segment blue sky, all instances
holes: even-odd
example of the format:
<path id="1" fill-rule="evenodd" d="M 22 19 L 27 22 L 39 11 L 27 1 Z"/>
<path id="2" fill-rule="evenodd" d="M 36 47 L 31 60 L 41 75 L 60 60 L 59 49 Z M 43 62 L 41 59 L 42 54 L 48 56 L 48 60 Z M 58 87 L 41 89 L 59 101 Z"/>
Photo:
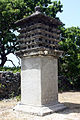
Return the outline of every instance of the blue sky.
<path id="1" fill-rule="evenodd" d="M 75 27 L 79 26 L 80 28 L 80 0 L 61 0 L 61 2 L 63 5 L 63 12 L 62 13 L 58 13 L 57 15 L 60 19 L 65 25 L 66 29 L 68 27 L 76 26 Z M 13 60 L 14 64 L 17 66 L 18 65 L 18 61 L 14 55 L 10 54 L 9 56 L 8 54 L 8 58 L 12 60 Z M 6 62 L 5 66 L 11 66 L 12 67 L 13 66 L 12 63 L 8 62 Z"/>
<path id="2" fill-rule="evenodd" d="M 80 26 L 80 0 L 61 0 L 61 2 L 63 5 L 63 12 L 58 14 L 57 16 L 59 16 L 59 17 L 64 24 L 65 22 L 65 26 L 68 27 L 76 26 Z"/>

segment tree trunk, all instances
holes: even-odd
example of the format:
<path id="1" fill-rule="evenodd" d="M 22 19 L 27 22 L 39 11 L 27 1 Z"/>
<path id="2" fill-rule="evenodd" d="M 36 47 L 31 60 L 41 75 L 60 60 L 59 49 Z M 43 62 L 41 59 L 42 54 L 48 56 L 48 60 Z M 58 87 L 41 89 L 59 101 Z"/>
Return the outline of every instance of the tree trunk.
<path id="1" fill-rule="evenodd" d="M 1 57 L 1 62 L 0 67 L 3 67 L 6 61 L 7 61 L 7 57 L 3 55 Z"/>

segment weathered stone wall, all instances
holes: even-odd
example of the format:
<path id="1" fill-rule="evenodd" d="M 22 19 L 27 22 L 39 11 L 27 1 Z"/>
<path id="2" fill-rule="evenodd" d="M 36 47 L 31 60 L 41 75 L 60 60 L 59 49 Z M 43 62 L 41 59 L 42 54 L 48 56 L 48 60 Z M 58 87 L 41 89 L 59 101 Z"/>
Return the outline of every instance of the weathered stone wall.
<path id="1" fill-rule="evenodd" d="M 19 72 L 15 73 L 10 72 L 12 71 L 6 72 L 8 71 L 4 72 L 0 71 L 0 99 L 4 98 L 8 98 L 13 97 L 20 94 L 20 83 L 21 79 L 20 74 Z"/>

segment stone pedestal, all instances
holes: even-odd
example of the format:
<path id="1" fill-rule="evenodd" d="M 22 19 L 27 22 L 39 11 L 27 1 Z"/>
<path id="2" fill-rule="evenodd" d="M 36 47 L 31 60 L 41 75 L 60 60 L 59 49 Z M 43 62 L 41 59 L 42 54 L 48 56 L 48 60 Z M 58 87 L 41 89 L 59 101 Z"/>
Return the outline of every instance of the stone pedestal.
<path id="1" fill-rule="evenodd" d="M 52 112 L 60 110 L 65 108 L 66 107 L 62 104 L 59 104 L 58 101 L 58 80 L 57 69 L 58 71 L 57 64 L 57 59 L 51 56 L 37 56 L 35 57 L 31 57 L 27 58 L 27 57 L 22 58 L 21 79 L 21 103 L 16 106 L 15 109 L 19 111 L 23 111 L 31 114 L 42 115 L 40 116 L 47 114 L 52 113 Z"/>

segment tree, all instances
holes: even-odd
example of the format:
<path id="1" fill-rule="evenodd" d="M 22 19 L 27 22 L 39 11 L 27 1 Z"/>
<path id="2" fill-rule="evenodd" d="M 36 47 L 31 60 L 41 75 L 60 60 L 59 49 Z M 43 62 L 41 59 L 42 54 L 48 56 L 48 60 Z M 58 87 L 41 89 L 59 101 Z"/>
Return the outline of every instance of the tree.
<path id="1" fill-rule="evenodd" d="M 62 41 L 60 43 L 61 47 L 60 49 L 64 51 L 62 58 L 59 59 L 59 75 L 62 75 L 67 77 L 67 79 L 72 86 L 72 90 L 73 89 L 75 88 L 80 89 L 80 81 L 79 83 L 80 77 L 80 28 L 78 27 L 72 27 L 70 28 L 69 28 L 65 29 L 67 28 L 62 28 Z"/>
<path id="2" fill-rule="evenodd" d="M 14 35 L 15 28 L 14 23 L 16 20 L 21 18 L 21 16 L 22 18 L 24 13 L 25 15 L 26 9 L 26 4 L 22 1 L 24 0 L 13 0 L 15 1 L 11 0 L 0 0 L 0 61 L 1 59 L 0 67 L 2 67 L 4 65 L 7 60 L 7 55 L 10 53 L 15 53 L 13 52 L 17 49 L 16 44 L 17 46 L 16 39 L 17 39 L 15 33 Z"/>
<path id="3" fill-rule="evenodd" d="M 60 12 L 62 12 L 62 5 L 60 1 L 59 2 L 55 1 L 52 2 L 51 0 L 0 0 L 0 61 L 1 59 L 0 67 L 4 66 L 5 62 L 9 59 L 7 59 L 7 55 L 10 53 L 14 53 L 16 49 L 17 50 L 18 50 L 17 43 L 17 36 L 15 34 L 15 30 L 17 30 L 16 25 L 15 27 L 14 22 L 24 17 L 31 15 L 34 11 L 35 6 L 39 5 L 44 13 L 45 13 L 50 16 L 55 18 L 57 13 Z"/>

